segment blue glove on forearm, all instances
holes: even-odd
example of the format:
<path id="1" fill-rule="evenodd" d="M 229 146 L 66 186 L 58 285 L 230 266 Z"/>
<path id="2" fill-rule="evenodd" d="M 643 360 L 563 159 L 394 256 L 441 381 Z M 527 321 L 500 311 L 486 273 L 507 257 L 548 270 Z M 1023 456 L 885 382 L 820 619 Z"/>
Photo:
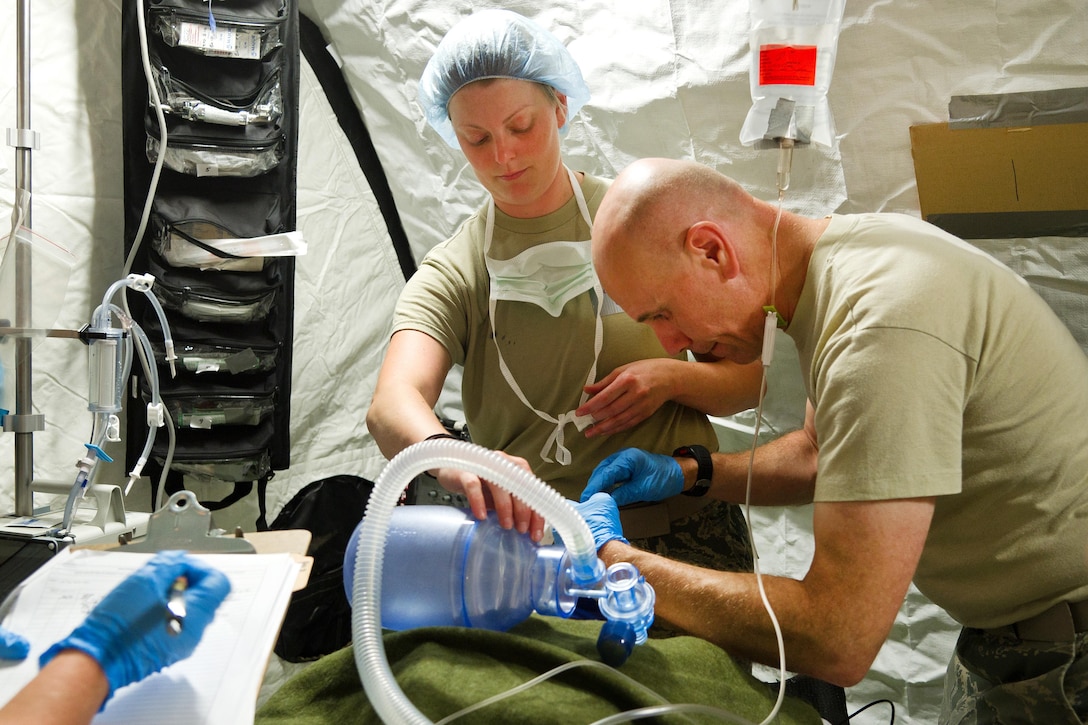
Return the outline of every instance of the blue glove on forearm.
<path id="1" fill-rule="evenodd" d="M 684 482 L 682 470 L 678 462 L 670 456 L 650 453 L 636 448 L 626 448 L 604 459 L 594 470 L 579 500 L 585 501 L 598 492 L 610 493 L 620 506 L 643 501 L 660 501 L 682 493 Z"/>
<path id="2" fill-rule="evenodd" d="M 619 511 L 615 501 L 610 495 L 603 493 L 597 493 L 587 500 L 574 505 L 575 508 L 587 523 L 594 538 L 595 546 L 598 550 L 610 541 L 618 540 L 624 543 L 629 543 L 623 535 L 622 528 L 619 517 Z"/>
<path id="3" fill-rule="evenodd" d="M 111 696 L 117 689 L 140 680 L 190 655 L 196 647 L 207 625 L 212 621 L 215 611 L 230 591 L 230 582 L 223 573 L 180 551 L 169 551 L 160 553 L 114 588 L 67 638 L 55 644 L 40 657 L 42 667 L 61 651 L 68 649 L 80 650 L 99 662 L 109 682 Z M 175 635 L 167 629 L 167 605 L 169 592 L 176 578 L 187 577 L 187 588 L 184 593 L 185 615 L 181 631 Z"/>
<path id="4" fill-rule="evenodd" d="M 17 660 L 25 659 L 29 652 L 29 642 L 21 636 L 1 627 L 0 628 L 0 659 Z"/>

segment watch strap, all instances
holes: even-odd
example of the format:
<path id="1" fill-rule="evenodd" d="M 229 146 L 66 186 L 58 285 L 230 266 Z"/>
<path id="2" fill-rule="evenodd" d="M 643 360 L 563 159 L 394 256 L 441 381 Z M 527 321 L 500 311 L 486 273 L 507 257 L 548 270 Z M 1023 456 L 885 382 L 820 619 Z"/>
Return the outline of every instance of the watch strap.
<path id="1" fill-rule="evenodd" d="M 713 463 L 711 455 L 708 449 L 702 445 L 694 444 L 678 448 L 672 453 L 673 457 L 689 457 L 695 459 L 697 463 L 697 472 L 695 484 L 689 489 L 682 491 L 684 495 L 695 497 L 704 496 L 710 489 L 713 477 Z"/>

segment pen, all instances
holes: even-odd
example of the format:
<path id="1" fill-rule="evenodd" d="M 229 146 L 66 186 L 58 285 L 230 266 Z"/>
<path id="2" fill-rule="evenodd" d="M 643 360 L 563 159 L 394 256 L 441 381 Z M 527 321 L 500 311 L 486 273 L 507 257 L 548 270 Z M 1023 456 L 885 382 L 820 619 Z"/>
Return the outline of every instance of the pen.
<path id="1" fill-rule="evenodd" d="M 186 614 L 186 608 L 184 598 L 184 594 L 187 588 L 188 582 L 186 576 L 179 576 L 174 581 L 168 593 L 167 610 L 167 620 L 166 624 L 168 632 L 172 635 L 180 634 Z"/>

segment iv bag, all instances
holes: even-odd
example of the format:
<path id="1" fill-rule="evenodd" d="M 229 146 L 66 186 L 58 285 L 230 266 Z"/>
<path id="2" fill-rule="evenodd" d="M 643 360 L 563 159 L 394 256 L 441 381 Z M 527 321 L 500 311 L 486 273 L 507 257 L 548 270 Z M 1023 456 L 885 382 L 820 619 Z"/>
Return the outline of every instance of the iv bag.
<path id="1" fill-rule="evenodd" d="M 741 131 L 740 140 L 746 146 L 775 147 L 780 138 L 791 138 L 798 144 L 817 143 L 830 148 L 834 135 L 834 126 L 826 96 L 834 66 L 845 0 L 750 0 L 750 84 L 753 103 Z"/>

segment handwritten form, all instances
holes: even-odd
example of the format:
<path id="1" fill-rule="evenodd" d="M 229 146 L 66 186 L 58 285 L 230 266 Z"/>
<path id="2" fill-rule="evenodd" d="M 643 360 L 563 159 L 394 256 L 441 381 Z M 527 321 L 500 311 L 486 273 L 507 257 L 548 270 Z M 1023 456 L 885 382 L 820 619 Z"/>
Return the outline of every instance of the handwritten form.
<path id="1" fill-rule="evenodd" d="M 232 588 L 191 656 L 135 684 L 117 690 L 104 709 L 93 720 L 94 725 L 146 722 L 169 725 L 252 723 L 264 671 L 281 624 L 300 565 L 288 554 L 193 554 L 224 572 L 231 581 Z M 6 603 L 0 624 L 31 641 L 30 655 L 23 662 L 0 661 L 0 703 L 6 702 L 38 673 L 38 657 L 54 643 L 67 636 L 107 593 L 150 558 L 152 554 L 64 549 L 29 577 Z"/>

